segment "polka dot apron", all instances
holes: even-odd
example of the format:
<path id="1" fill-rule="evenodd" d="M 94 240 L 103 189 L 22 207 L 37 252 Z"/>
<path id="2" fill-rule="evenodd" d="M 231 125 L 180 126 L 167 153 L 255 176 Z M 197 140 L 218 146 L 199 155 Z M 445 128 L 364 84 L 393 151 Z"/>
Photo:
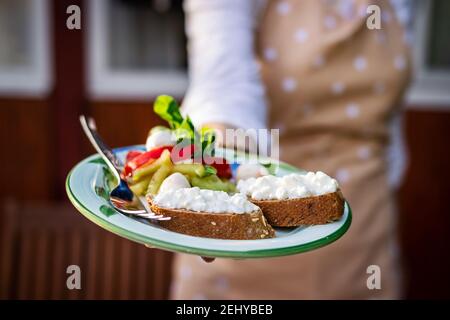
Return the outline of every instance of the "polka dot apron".
<path id="1" fill-rule="evenodd" d="M 396 239 L 396 220 L 394 203 L 387 183 L 386 146 L 389 141 L 388 124 L 408 81 L 410 60 L 403 30 L 388 1 L 369 1 L 381 7 L 382 25 L 381 30 L 369 30 L 366 25 L 366 10 L 369 0 L 340 1 L 304 0 L 269 1 L 259 29 L 257 49 L 261 59 L 262 73 L 270 106 L 270 128 L 280 128 L 281 159 L 307 170 L 321 170 L 338 179 L 342 189 L 353 210 L 353 224 L 345 236 L 329 246 L 307 253 L 287 257 L 251 260 L 219 259 L 208 265 L 197 256 L 178 255 L 175 264 L 173 297 L 187 299 L 258 299 L 397 298 L 401 296 L 400 287 L 401 281 Z M 381 289 L 368 290 L 367 281 L 371 264 L 379 266 L 381 271 Z"/>

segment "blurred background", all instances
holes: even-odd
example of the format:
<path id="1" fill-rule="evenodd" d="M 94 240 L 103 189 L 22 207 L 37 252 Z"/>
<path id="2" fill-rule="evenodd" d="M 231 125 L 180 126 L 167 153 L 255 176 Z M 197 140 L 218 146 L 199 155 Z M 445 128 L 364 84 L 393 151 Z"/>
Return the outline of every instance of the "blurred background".
<path id="1" fill-rule="evenodd" d="M 0 186 L 0 298 L 5 299 L 162 299 L 168 297 L 171 275 L 171 254 L 139 245 L 106 232 L 85 219 L 68 203 L 64 186 L 66 175 L 77 162 L 93 152 L 79 126 L 78 115 L 84 113 L 93 115 L 105 140 L 113 147 L 143 143 L 150 128 L 159 123 L 151 109 L 153 98 L 163 92 L 182 99 L 187 86 L 186 39 L 184 33 L 184 19 L 181 0 L 0 0 L 0 137 L 2 152 L 1 162 L 3 181 Z M 409 168 L 399 195 L 401 245 L 404 253 L 406 298 L 450 298 L 450 203 L 449 199 L 450 163 L 450 2 L 445 0 L 417 0 L 416 5 L 413 46 L 415 78 L 404 103 L 406 111 L 405 129 L 410 159 Z M 72 264 L 80 265 L 82 272 L 82 290 L 66 290 L 66 267 Z M 79 5 L 82 11 L 81 30 L 66 29 L 67 9 L 69 5 Z"/>

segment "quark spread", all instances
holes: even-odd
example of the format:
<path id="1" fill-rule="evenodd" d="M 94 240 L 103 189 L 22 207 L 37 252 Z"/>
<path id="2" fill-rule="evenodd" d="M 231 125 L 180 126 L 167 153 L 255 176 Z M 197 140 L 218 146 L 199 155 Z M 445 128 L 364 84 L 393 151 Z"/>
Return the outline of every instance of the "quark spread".
<path id="1" fill-rule="evenodd" d="M 159 192 L 152 200 L 155 205 L 163 208 L 182 209 L 201 212 L 216 213 L 238 213 L 236 214 L 250 213 L 259 210 L 257 206 L 248 201 L 246 196 L 242 194 L 235 194 L 231 196 L 222 191 L 215 191 L 194 187 L 190 188 L 184 188 L 172 190 L 167 190 L 163 192 Z"/>
<path id="2" fill-rule="evenodd" d="M 338 185 L 337 181 L 319 170 L 317 173 L 311 172 L 303 174 L 290 174 L 282 177 L 278 177 L 271 175 L 239 181 L 237 185 L 238 190 L 243 194 L 255 200 L 277 200 L 301 198 L 326 194 L 336 192 Z"/>

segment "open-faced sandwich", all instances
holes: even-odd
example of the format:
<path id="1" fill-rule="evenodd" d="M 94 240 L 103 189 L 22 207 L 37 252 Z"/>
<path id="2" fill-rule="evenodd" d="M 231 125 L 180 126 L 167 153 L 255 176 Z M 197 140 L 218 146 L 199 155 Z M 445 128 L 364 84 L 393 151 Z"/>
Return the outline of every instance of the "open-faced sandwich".
<path id="1" fill-rule="evenodd" d="M 279 177 L 268 175 L 256 178 L 251 178 L 239 181 L 237 187 L 239 191 L 247 196 L 251 202 L 258 206 L 263 212 L 268 221 L 272 226 L 281 227 L 290 227 L 304 225 L 312 225 L 323 224 L 337 220 L 342 216 L 344 207 L 344 199 L 336 180 L 319 171 L 319 172 L 297 173 Z"/>
<path id="2" fill-rule="evenodd" d="M 260 208 L 248 201 L 244 195 L 237 193 L 230 195 L 223 191 L 219 191 L 189 187 L 189 183 L 185 177 L 178 173 L 174 173 L 164 181 L 160 191 L 155 197 L 148 197 L 152 209 L 155 213 L 170 217 L 170 220 L 159 222 L 164 227 L 173 231 L 195 236 L 214 238 L 243 240 L 252 239 L 261 239 L 274 237 L 274 230 L 266 221 Z"/>
<path id="3" fill-rule="evenodd" d="M 215 136 L 211 130 L 204 129 L 197 131 L 188 117 L 183 117 L 175 100 L 168 96 L 158 96 L 154 106 L 154 112 L 169 123 L 168 127 L 159 126 L 152 129 L 149 133 L 146 144 L 147 152 L 133 151 L 128 153 L 126 163 L 122 175 L 135 195 L 146 197 L 152 211 L 171 219 L 158 222 L 161 226 L 169 230 L 194 236 L 225 239 L 266 239 L 276 236 L 272 226 L 283 227 L 323 224 L 339 219 L 343 215 L 344 200 L 336 181 L 322 172 L 292 174 L 282 177 L 272 176 L 266 167 L 257 163 L 244 163 L 239 166 L 233 179 L 231 167 L 225 159 L 215 156 L 214 142 Z M 235 181 L 239 181 L 236 188 Z"/>

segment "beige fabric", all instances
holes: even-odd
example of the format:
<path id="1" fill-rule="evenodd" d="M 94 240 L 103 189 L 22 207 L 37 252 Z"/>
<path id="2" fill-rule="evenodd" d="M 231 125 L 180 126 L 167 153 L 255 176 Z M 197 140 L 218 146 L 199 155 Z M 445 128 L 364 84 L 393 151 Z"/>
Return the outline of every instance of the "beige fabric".
<path id="1" fill-rule="evenodd" d="M 211 264 L 203 263 L 199 257 L 180 255 L 176 258 L 173 297 L 188 299 L 277 299 L 400 298 L 400 275 L 395 228 L 396 219 L 393 199 L 387 185 L 385 151 L 388 140 L 388 121 L 406 85 L 409 75 L 409 56 L 402 29 L 387 1 L 379 1 L 384 19 L 381 30 L 368 30 L 362 13 L 368 4 L 366 0 L 351 1 L 355 7 L 343 9 L 342 1 L 293 0 L 289 1 L 270 1 L 260 28 L 258 50 L 262 58 L 262 71 L 271 108 L 270 115 L 271 127 L 280 128 L 281 159 L 309 170 L 322 170 L 339 179 L 342 189 L 353 210 L 353 223 L 348 233 L 332 245 L 309 253 L 279 258 L 251 260 L 218 259 Z M 366 283 L 368 275 L 366 271 L 369 265 L 378 265 L 381 269 L 381 290 L 368 290 Z"/>

